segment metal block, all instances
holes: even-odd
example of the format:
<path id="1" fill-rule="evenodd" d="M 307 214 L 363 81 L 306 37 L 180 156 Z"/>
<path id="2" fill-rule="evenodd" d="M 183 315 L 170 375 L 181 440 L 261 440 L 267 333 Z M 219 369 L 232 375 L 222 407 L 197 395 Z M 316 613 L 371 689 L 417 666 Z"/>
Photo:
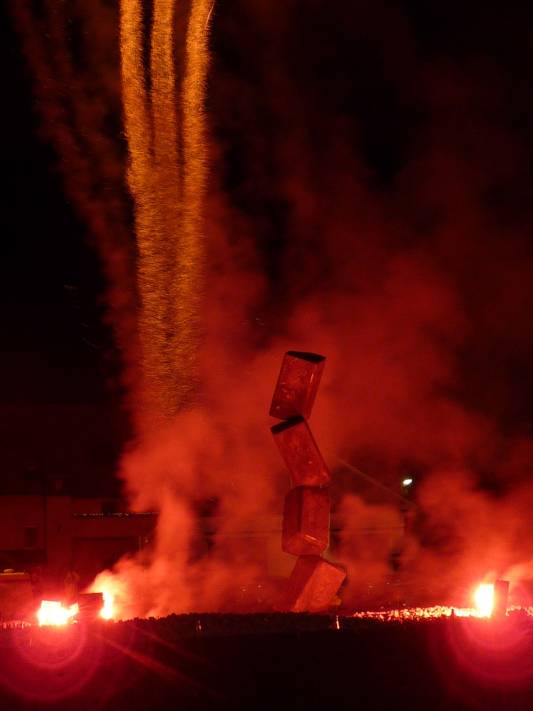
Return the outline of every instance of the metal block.
<path id="1" fill-rule="evenodd" d="M 271 427 L 272 434 L 289 471 L 292 487 L 305 486 L 315 486 L 322 487 L 331 484 L 331 475 L 306 422 L 303 418 L 298 417 Z"/>
<path id="2" fill-rule="evenodd" d="M 306 418 L 310 416 L 317 392 L 325 363 L 325 357 L 318 354 L 290 351 L 285 354 L 276 386 L 270 410 L 270 415 L 279 419 L 287 419 L 300 416 Z"/>
<path id="3" fill-rule="evenodd" d="M 319 555 L 329 546 L 330 500 L 327 490 L 314 487 L 296 487 L 289 492 L 285 499 L 282 538 L 282 550 L 293 555 Z"/>
<path id="4" fill-rule="evenodd" d="M 503 580 L 496 580 L 494 584 L 494 599 L 492 617 L 501 617 L 506 615 L 508 602 L 509 581 Z"/>
<path id="5" fill-rule="evenodd" d="M 333 603 L 336 595 L 346 576 L 346 572 L 343 568 L 321 558 L 317 556 L 303 556 L 298 558 L 288 583 L 288 609 L 294 612 L 318 612 L 327 610 Z"/>

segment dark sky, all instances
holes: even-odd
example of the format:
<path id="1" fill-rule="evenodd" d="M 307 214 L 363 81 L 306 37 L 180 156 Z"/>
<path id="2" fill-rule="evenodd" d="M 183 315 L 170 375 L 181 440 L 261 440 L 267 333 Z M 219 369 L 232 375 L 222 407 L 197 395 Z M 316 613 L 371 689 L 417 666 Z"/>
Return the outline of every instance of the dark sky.
<path id="1" fill-rule="evenodd" d="M 2 382 L 0 401 L 1 423 L 2 478 L 5 488 L 15 490 L 25 483 L 38 491 L 42 480 L 62 478 L 79 494 L 116 491 L 111 473 L 128 429 L 116 385 L 117 359 L 110 330 L 104 323 L 103 280 L 95 250 L 90 246 L 87 230 L 65 193 L 54 150 L 40 128 L 40 117 L 32 93 L 32 78 L 7 7 L 3 3 L 0 24 L 2 28 L 2 60 L 6 101 L 3 117 L 3 151 L 5 178 L 2 194 L 2 232 L 1 285 L 2 341 L 1 360 Z"/>
<path id="2" fill-rule="evenodd" d="M 528 264 L 533 254 L 530 240 L 533 137 L 531 71 L 533 64 L 533 23 L 525 3 L 406 2 L 364 3 L 313 1 L 283 3 L 283 12 L 272 0 L 251 3 L 220 1 L 214 23 L 212 84 L 209 100 L 215 138 L 220 147 L 222 179 L 234 205 L 258 224 L 256 237 L 271 281 L 284 283 L 279 263 L 290 239 L 289 204 L 277 186 L 285 165 L 275 160 L 274 149 L 304 121 L 306 140 L 317 146 L 312 159 L 319 161 L 323 132 L 332 130 L 325 116 L 335 115 L 346 129 L 347 150 L 358 154 L 368 182 L 395 210 L 419 218 L 422 233 L 436 215 L 417 212 L 404 170 L 423 150 L 437 109 L 458 92 L 460 120 L 442 110 L 443 135 L 453 138 L 455 121 L 460 145 L 468 111 L 473 111 L 471 134 L 477 137 L 475 159 L 481 170 L 503 177 L 483 187 L 492 223 L 501 225 L 501 243 L 492 235 L 481 288 L 461 270 L 476 274 L 467 248 L 451 256 L 441 249 L 438 259 L 454 261 L 452 271 L 459 284 L 471 283 L 465 302 L 482 313 L 492 273 L 497 286 L 501 268 L 515 264 L 506 251 L 504 233 L 518 225 L 521 236 L 513 242 L 513 256 Z M 0 17 L 4 75 L 3 146 L 5 187 L 2 192 L 2 225 L 1 294 L 2 328 L 0 412 L 2 475 L 6 488 L 18 487 L 20 482 L 59 476 L 69 479 L 74 492 L 112 491 L 114 464 L 130 432 L 118 383 L 118 358 L 110 329 L 104 324 L 103 279 L 87 226 L 66 194 L 54 149 L 41 129 L 41 117 L 32 92 L 32 75 L 5 4 Z M 461 356 L 465 366 L 464 397 L 494 411 L 506 426 L 530 430 L 532 339 L 527 332 L 530 270 L 519 274 L 524 286 L 502 308 L 502 320 L 509 319 L 510 346 L 501 348 L 502 330 L 487 323 Z M 513 145 L 519 159 L 506 165 L 505 143 L 494 145 L 501 129 Z M 294 114 L 283 109 L 283 93 L 297 97 L 299 109 Z M 489 345 L 494 353 L 491 366 L 476 367 Z M 489 130 L 479 116 L 486 109 L 494 112 Z M 460 88 L 454 83 L 464 66 L 466 80 Z M 495 382 L 494 373 L 504 370 L 503 384 Z M 475 142 L 465 142 L 465 155 Z"/>

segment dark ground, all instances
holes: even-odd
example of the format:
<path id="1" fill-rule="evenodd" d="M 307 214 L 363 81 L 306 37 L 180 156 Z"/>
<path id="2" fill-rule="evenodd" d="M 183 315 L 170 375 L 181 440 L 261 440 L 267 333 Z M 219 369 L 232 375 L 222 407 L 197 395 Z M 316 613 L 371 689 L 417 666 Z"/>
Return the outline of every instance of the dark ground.
<path id="1" fill-rule="evenodd" d="M 156 620 L 138 620 L 126 623 L 97 624 L 90 627 L 75 626 L 60 630 L 30 629 L 5 631 L 0 634 L 0 709 L 208 709 L 217 708 L 248 709 L 425 709 L 430 710 L 495 709 L 523 711 L 533 708 L 533 621 L 526 616 L 516 615 L 502 621 L 443 619 L 404 623 L 339 618 L 340 630 L 335 629 L 335 616 L 279 615 L 185 615 Z"/>

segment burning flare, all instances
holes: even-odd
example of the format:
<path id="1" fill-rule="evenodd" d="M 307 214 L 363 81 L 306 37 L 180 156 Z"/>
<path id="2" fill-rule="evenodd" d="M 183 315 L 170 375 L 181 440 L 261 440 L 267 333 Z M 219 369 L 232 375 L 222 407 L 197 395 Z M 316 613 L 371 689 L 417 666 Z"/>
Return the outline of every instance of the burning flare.
<path id="1" fill-rule="evenodd" d="M 110 591 L 103 591 L 102 593 L 104 602 L 103 606 L 100 612 L 100 617 L 105 620 L 110 620 L 114 618 L 115 614 L 114 597 Z"/>
<path id="2" fill-rule="evenodd" d="M 476 589 L 474 593 L 474 604 L 480 617 L 490 617 L 492 614 L 494 606 L 494 584 L 482 583 Z"/>
<path id="3" fill-rule="evenodd" d="M 92 593 L 101 593 L 103 600 L 103 605 L 99 613 L 100 618 L 106 620 L 113 620 L 124 619 L 121 613 L 121 601 L 123 598 L 122 586 L 118 578 L 113 575 L 110 571 L 106 570 L 100 573 L 86 591 Z"/>
<path id="4" fill-rule="evenodd" d="M 59 601 L 55 601 L 43 600 L 37 613 L 37 617 L 39 626 L 62 626 L 67 624 L 79 611 L 78 604 L 74 603 L 68 607 L 64 607 Z"/>

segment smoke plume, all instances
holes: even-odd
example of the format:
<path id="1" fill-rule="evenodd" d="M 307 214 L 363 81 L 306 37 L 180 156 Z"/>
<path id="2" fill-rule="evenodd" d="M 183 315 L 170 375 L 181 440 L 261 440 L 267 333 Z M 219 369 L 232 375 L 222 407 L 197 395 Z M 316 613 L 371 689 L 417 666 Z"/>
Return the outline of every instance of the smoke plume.
<path id="1" fill-rule="evenodd" d="M 94 584 L 114 587 L 124 617 L 204 609 L 248 609 L 275 604 L 275 578 L 286 575 L 291 560 L 275 551 L 286 479 L 271 439 L 266 414 L 282 355 L 288 349 L 316 351 L 327 356 L 326 372 L 313 415 L 312 429 L 334 474 L 334 528 L 331 556 L 348 566 L 347 605 L 369 604 L 387 594 L 387 585 L 402 580 L 399 597 L 437 602 L 463 601 L 470 585 L 489 577 L 508 576 L 517 590 L 533 576 L 533 542 L 530 534 L 531 470 L 530 363 L 533 343 L 529 331 L 533 267 L 528 242 L 531 138 L 515 119 L 525 92 L 518 87 L 514 104 L 506 99 L 517 86 L 512 56 L 461 54 L 454 45 L 426 47 L 416 18 L 378 3 L 371 8 L 343 3 L 286 3 L 274 12 L 271 3 L 191 4 L 188 20 L 175 17 L 174 3 L 154 1 L 151 15 L 135 0 L 121 3 L 122 97 L 129 152 L 128 180 L 135 211 L 135 289 L 108 266 L 110 284 L 135 297 L 136 329 L 129 352 L 138 369 L 135 404 L 139 435 L 124 454 L 120 472 L 134 507 L 161 512 L 152 547 L 106 571 Z M 409 503 L 402 500 L 401 479 L 411 474 L 415 481 Z M 71 150 L 61 131 L 56 139 L 60 156 Z M 341 463 L 341 459 L 366 473 L 379 487 Z M 498 26 L 489 20 L 485 31 L 489 44 Z M 75 183 L 86 210 L 87 185 Z"/>

